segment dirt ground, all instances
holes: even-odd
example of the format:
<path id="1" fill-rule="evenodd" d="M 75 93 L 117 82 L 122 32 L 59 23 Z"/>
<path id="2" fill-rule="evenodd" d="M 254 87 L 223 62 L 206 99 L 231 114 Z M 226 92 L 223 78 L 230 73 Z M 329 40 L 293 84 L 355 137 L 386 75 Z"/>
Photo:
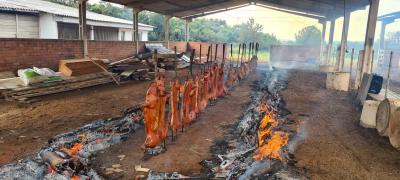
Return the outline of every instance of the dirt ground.
<path id="1" fill-rule="evenodd" d="M 400 151 L 395 150 L 390 144 L 388 138 L 379 136 L 375 129 L 365 129 L 359 125 L 360 114 L 352 104 L 352 97 L 347 93 L 324 89 L 324 85 L 326 76 L 322 73 L 299 71 L 291 71 L 289 81 L 288 89 L 283 92 L 283 96 L 287 103 L 289 110 L 293 113 L 287 117 L 293 119 L 302 121 L 301 134 L 305 139 L 299 142 L 295 153 L 295 157 L 298 162 L 297 167 L 304 168 L 311 179 L 400 179 Z"/>
<path id="2" fill-rule="evenodd" d="M 70 92 L 47 96 L 41 99 L 41 101 L 31 104 L 21 104 L 10 102 L 0 101 L 0 166 L 23 158 L 34 153 L 52 137 L 58 134 L 69 131 L 95 120 L 103 118 L 109 118 L 118 116 L 127 108 L 144 100 L 145 90 L 148 86 L 148 82 L 133 82 L 119 87 L 115 85 L 107 85 L 94 87 L 77 91 Z"/>
<path id="3" fill-rule="evenodd" d="M 294 154 L 297 161 L 296 167 L 304 169 L 310 179 L 400 179 L 400 152 L 393 148 L 386 137 L 381 137 L 372 129 L 365 129 L 358 125 L 360 114 L 352 104 L 352 98 L 347 93 L 328 90 L 324 88 L 325 76 L 321 73 L 307 71 L 291 70 L 289 74 L 289 88 L 282 93 L 292 114 L 287 117 L 302 122 L 299 135 L 303 137 L 297 144 Z M 114 117 L 120 115 L 122 111 L 132 105 L 143 101 L 145 92 L 148 82 L 126 84 L 119 87 L 112 85 L 101 86 L 78 91 L 49 96 L 31 105 L 6 102 L 0 102 L 0 165 L 12 162 L 32 154 L 52 137 L 83 125 L 96 119 Z M 143 151 L 140 147 L 145 139 L 143 130 L 136 131 L 129 140 L 99 153 L 92 162 L 97 171 L 108 179 L 132 179 L 134 174 L 134 166 L 139 165 L 156 170 L 170 172 L 177 171 L 183 174 L 197 175 L 201 168 L 198 162 L 209 157 L 209 150 L 213 140 L 220 138 L 225 133 L 223 125 L 229 124 L 240 115 L 245 105 L 249 100 L 252 82 L 261 76 L 252 75 L 238 87 L 228 96 L 218 101 L 207 109 L 190 128 L 183 133 L 179 133 L 176 141 L 167 143 L 167 152 L 148 159 L 143 159 Z M 103 174 L 105 169 L 114 164 L 120 164 L 124 172 L 108 175 Z M 117 155 L 126 155 L 123 160 L 118 159 Z"/>
<path id="4" fill-rule="evenodd" d="M 169 138 L 166 144 L 167 150 L 163 153 L 156 156 L 153 156 L 148 159 L 144 155 L 142 148 L 145 138 L 145 134 L 143 129 L 131 136 L 128 141 L 124 142 L 120 145 L 111 147 L 103 152 L 98 154 L 93 163 L 95 170 L 108 179 L 131 179 L 140 173 L 135 174 L 135 165 L 140 165 L 155 171 L 164 172 L 178 172 L 185 175 L 195 176 L 200 173 L 201 169 L 200 161 L 211 158 L 210 147 L 216 139 L 222 138 L 225 131 L 224 126 L 234 123 L 234 120 L 240 116 L 250 99 L 251 87 L 252 81 L 257 79 L 258 75 L 250 75 L 246 80 L 241 82 L 229 95 L 219 99 L 207 108 L 205 112 L 200 115 L 193 124 L 182 133 L 178 132 L 178 138 L 172 142 Z M 124 172 L 105 175 L 105 168 L 110 168 L 114 164 L 120 164 Z M 125 158 L 122 161 L 116 156 L 125 154 Z"/>

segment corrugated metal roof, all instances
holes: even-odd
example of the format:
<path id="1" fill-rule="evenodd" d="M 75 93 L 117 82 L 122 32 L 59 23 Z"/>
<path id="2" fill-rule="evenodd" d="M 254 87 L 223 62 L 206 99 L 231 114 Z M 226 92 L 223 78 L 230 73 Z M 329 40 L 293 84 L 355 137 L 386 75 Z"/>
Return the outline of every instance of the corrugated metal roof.
<path id="1" fill-rule="evenodd" d="M 79 13 L 77 8 L 67 6 L 46 1 L 40 0 L 0 0 L 0 10 L 12 11 L 25 12 L 43 12 L 57 15 L 62 16 L 79 18 Z M 88 11 L 86 16 L 88 20 L 107 22 L 117 23 L 124 24 L 133 24 L 133 22 L 128 20 L 113 17 L 92 12 Z M 139 23 L 139 26 L 146 27 L 154 27 L 149 25 Z"/>

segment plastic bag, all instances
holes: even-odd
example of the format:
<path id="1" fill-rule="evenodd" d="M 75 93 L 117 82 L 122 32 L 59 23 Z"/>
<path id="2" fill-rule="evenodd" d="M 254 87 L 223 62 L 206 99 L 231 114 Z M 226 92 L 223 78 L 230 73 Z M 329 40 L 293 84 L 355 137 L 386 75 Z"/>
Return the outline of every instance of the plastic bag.
<path id="1" fill-rule="evenodd" d="M 48 79 L 48 77 L 46 76 L 42 76 L 32 69 L 21 69 L 19 70 L 18 71 L 18 75 L 21 79 L 23 82 L 25 86 L 36 83 L 42 82 Z"/>
<path id="2" fill-rule="evenodd" d="M 58 74 L 52 70 L 48 68 L 41 68 L 33 67 L 33 70 L 38 74 L 42 76 L 58 76 Z"/>

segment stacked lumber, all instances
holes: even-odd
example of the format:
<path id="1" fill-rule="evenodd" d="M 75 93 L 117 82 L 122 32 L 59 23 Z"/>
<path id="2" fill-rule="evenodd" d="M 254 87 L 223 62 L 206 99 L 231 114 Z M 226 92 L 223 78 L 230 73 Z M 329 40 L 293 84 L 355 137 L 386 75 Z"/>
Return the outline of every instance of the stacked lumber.
<path id="1" fill-rule="evenodd" d="M 63 75 L 68 76 L 77 76 L 94 73 L 99 73 L 104 71 L 103 69 L 98 66 L 99 65 L 106 69 L 107 69 L 107 65 L 101 60 L 93 60 L 94 62 L 90 60 L 86 59 L 71 59 L 69 60 L 60 60 L 59 65 L 59 70 Z"/>
<path id="2" fill-rule="evenodd" d="M 35 84 L 30 86 L 18 88 L 11 89 L 2 93 L 6 100 L 11 101 L 26 101 L 32 98 L 41 96 L 63 92 L 80 89 L 84 88 L 109 83 L 114 81 L 110 75 L 110 74 L 104 72 L 100 73 L 89 74 L 71 78 L 67 78 L 66 80 L 57 82 L 45 83 Z"/>

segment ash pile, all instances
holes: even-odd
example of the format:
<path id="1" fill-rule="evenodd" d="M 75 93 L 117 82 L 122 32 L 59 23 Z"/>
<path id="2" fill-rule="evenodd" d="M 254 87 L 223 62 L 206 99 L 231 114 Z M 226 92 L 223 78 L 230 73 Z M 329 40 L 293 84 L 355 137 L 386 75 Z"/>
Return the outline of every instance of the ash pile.
<path id="1" fill-rule="evenodd" d="M 251 97 L 251 101 L 246 109 L 236 123 L 229 128 L 231 132 L 226 135 L 224 139 L 215 142 L 211 149 L 214 158 L 209 160 L 205 160 L 201 162 L 204 172 L 208 178 L 235 179 L 307 179 L 301 171 L 295 168 L 295 163 L 292 146 L 296 141 L 297 131 L 298 127 L 294 121 L 285 118 L 290 112 L 286 109 L 286 105 L 279 93 L 287 87 L 286 75 L 286 71 L 273 68 L 267 71 L 261 80 L 254 82 L 254 91 Z"/>
<path id="2" fill-rule="evenodd" d="M 40 149 L 36 156 L 11 164 L 0 167 L 0 179 L 19 179 L 23 180 L 36 179 L 57 179 L 61 180 L 76 179 L 94 179 L 92 180 L 103 179 L 93 169 L 88 168 L 91 160 L 91 155 L 96 152 L 107 148 L 112 145 L 117 144 L 127 139 L 138 128 L 143 127 L 140 123 L 143 117 L 141 109 L 137 106 L 126 111 L 122 117 L 115 118 L 104 120 L 100 120 L 63 134 L 58 135 L 49 140 L 48 144 Z"/>

